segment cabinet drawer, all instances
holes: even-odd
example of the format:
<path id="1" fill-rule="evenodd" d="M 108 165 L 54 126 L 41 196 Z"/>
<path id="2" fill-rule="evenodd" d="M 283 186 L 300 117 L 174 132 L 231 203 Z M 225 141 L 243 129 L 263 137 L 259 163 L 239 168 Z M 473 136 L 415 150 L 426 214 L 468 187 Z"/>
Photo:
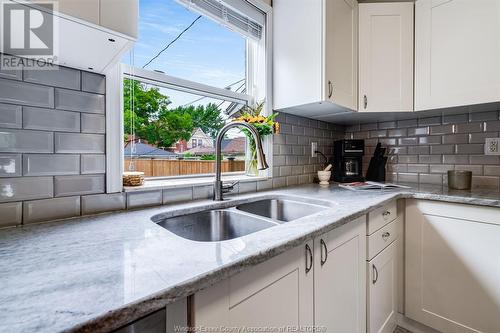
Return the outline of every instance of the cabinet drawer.
<path id="1" fill-rule="evenodd" d="M 390 244 L 398 237 L 397 232 L 397 226 L 401 219 L 399 218 L 391 222 L 375 232 L 371 235 L 367 237 L 367 244 L 368 242 L 367 251 L 367 259 L 370 260 L 383 250 Z"/>
<path id="2" fill-rule="evenodd" d="M 369 213 L 368 213 L 367 236 L 372 234 L 388 223 L 396 219 L 397 215 L 397 203 L 398 202 L 394 201 L 381 207 Z"/>

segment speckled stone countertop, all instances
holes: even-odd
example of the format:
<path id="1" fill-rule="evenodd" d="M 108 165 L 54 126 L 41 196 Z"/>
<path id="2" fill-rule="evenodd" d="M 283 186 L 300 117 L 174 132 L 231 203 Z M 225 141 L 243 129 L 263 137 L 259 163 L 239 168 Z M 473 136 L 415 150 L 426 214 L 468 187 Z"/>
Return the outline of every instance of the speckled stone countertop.
<path id="1" fill-rule="evenodd" d="M 170 303 L 237 273 L 250 266 L 257 264 L 366 213 L 371 210 L 397 198 L 415 198 L 500 207 L 500 194 L 496 192 L 449 192 L 440 187 L 424 186 L 403 190 L 355 192 L 332 186 L 322 189 L 316 184 L 236 196 L 225 202 L 199 201 L 169 206 L 97 216 L 0 231 L 0 332 L 108 332 L 129 323 Z M 309 216 L 236 239 L 220 242 L 195 242 L 176 236 L 150 220 L 156 214 L 172 216 L 213 208 L 223 208 L 265 197 L 292 196 L 333 202 L 332 207 Z"/>

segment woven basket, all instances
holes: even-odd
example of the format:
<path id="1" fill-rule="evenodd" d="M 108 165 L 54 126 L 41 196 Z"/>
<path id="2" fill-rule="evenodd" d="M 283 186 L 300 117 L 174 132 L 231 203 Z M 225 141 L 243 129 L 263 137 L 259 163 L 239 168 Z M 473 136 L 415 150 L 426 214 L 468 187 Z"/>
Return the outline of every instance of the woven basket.
<path id="1" fill-rule="evenodd" d="M 124 172 L 123 175 L 123 186 L 140 186 L 144 184 L 144 172 Z"/>

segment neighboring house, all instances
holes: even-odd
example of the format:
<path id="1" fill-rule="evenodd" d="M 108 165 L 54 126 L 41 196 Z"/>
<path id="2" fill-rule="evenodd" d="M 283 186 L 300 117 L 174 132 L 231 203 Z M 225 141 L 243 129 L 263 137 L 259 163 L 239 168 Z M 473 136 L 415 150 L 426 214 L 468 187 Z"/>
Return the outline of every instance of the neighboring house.
<path id="1" fill-rule="evenodd" d="M 187 149 L 191 149 L 199 147 L 208 147 L 213 148 L 214 144 L 213 140 L 210 136 L 203 132 L 203 130 L 199 128 L 195 128 L 193 132 L 191 137 L 187 142 Z"/>
<path id="2" fill-rule="evenodd" d="M 134 146 L 130 141 L 125 144 L 124 151 L 124 158 L 135 158 L 152 159 L 150 158 L 157 159 L 162 159 L 160 158 L 169 159 L 177 158 L 177 154 L 154 146 L 144 142 L 138 138 Z"/>
<path id="3" fill-rule="evenodd" d="M 231 156 L 242 159 L 245 157 L 246 143 L 246 137 L 236 137 L 238 138 L 227 139 L 223 139 L 221 147 L 223 155 L 227 156 Z M 200 147 L 200 146 L 190 149 L 184 152 L 191 154 L 195 156 L 210 155 L 215 154 L 215 147 L 213 144 L 212 147 Z"/>
<path id="4" fill-rule="evenodd" d="M 214 140 L 201 129 L 199 128 L 195 128 L 192 133 L 191 139 L 187 140 L 179 140 L 171 149 L 177 153 L 185 153 L 185 152 L 195 148 L 214 148 Z"/>

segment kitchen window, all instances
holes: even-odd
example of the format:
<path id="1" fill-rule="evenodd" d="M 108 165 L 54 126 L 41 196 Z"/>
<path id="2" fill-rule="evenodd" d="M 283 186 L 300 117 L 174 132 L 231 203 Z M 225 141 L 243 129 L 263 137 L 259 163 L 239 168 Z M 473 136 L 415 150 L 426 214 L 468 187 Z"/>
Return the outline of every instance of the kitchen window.
<path id="1" fill-rule="evenodd" d="M 269 79 L 270 65 L 268 47 L 270 40 L 270 7 L 257 0 L 246 1 L 242 0 L 140 0 L 139 38 L 134 48 L 122 62 L 121 69 L 122 77 L 123 163 L 123 171 L 143 171 L 147 179 L 162 178 L 196 177 L 211 175 L 214 169 L 215 138 L 220 128 L 238 114 L 242 107 L 264 100 L 269 109 L 271 104 Z M 229 131 L 223 142 L 223 171 L 232 174 L 245 174 L 246 139 L 239 129 Z M 265 147 L 271 147 L 270 138 L 266 138 Z"/>

